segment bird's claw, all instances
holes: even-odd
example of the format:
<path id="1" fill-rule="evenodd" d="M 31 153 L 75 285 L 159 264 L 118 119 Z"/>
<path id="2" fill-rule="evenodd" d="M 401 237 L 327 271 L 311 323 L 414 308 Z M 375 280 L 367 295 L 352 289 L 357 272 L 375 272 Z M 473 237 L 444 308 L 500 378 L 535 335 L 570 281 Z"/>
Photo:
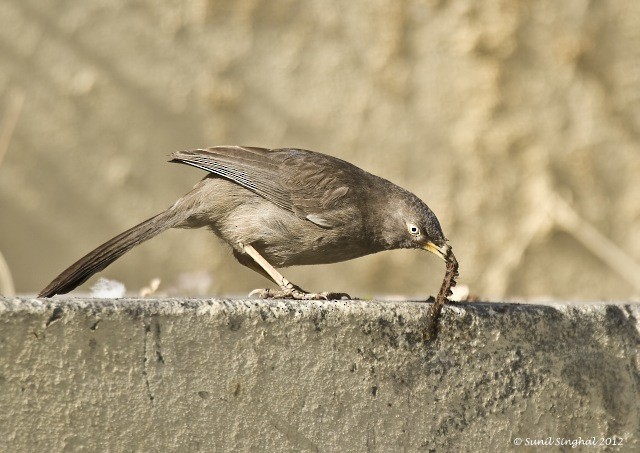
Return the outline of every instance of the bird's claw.
<path id="1" fill-rule="evenodd" d="M 249 297 L 257 297 L 261 299 L 282 299 L 305 300 L 351 300 L 352 298 L 348 294 L 344 293 L 330 292 L 312 293 L 306 292 L 298 288 L 291 288 L 276 290 L 266 288 L 268 289 L 257 289 L 252 291 L 249 295 Z"/>

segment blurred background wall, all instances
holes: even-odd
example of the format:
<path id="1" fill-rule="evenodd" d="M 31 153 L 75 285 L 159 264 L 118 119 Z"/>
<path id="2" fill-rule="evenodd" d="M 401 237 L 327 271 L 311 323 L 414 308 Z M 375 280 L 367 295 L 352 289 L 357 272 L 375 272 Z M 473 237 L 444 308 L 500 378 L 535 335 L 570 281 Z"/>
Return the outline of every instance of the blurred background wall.
<path id="1" fill-rule="evenodd" d="M 640 1 L 609 2 L 585 0 L 552 1 L 384 0 L 320 1 L 108 0 L 3 0 L 0 4 L 0 248 L 19 293 L 36 292 L 80 256 L 121 231 L 166 208 L 204 175 L 196 169 L 166 163 L 169 152 L 221 144 L 308 148 L 343 158 L 415 192 L 436 212 L 461 264 L 461 282 L 482 297 L 631 298 L 640 295 L 640 62 Z M 155 277 L 162 279 L 161 290 L 213 294 L 243 294 L 268 282 L 235 262 L 230 252 L 206 231 L 169 231 L 129 253 L 101 274 L 137 291 Z M 287 270 L 285 275 L 308 290 L 342 290 L 364 297 L 375 294 L 399 294 L 421 297 L 436 293 L 444 272 L 444 264 L 426 253 L 402 251 L 380 254 L 341 264 Z"/>

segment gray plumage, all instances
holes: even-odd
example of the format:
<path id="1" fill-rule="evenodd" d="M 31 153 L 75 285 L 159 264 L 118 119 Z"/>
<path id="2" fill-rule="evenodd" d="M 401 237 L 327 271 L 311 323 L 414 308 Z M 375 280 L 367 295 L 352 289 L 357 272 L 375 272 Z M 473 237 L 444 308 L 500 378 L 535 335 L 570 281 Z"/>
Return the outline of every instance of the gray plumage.
<path id="1" fill-rule="evenodd" d="M 271 150 L 253 147 L 220 146 L 201 150 L 176 152 L 171 155 L 171 162 L 183 163 L 210 172 L 193 189 L 165 211 L 115 237 L 76 262 L 41 291 L 40 296 L 48 297 L 70 291 L 107 266 L 136 245 L 169 228 L 209 228 L 232 248 L 238 261 L 275 281 L 284 289 L 283 284 L 245 252 L 248 244 L 273 267 L 332 263 L 351 259 L 385 250 L 404 248 L 426 248 L 442 256 L 446 253 L 447 245 L 436 216 L 418 197 L 394 184 L 335 157 L 301 149 L 281 149 Z"/>

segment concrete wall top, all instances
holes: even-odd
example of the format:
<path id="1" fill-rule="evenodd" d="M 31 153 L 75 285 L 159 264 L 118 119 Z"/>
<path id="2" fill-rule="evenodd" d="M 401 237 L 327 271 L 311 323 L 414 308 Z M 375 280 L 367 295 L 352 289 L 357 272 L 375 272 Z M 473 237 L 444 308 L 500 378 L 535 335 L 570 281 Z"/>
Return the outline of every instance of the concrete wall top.
<path id="1" fill-rule="evenodd" d="M 640 428 L 639 304 L 570 303 L 562 304 L 465 303 L 444 307 L 439 338 L 432 343 L 422 340 L 428 304 L 413 302 L 351 301 L 310 302 L 196 299 L 119 299 L 62 298 L 50 300 L 0 299 L 0 443 L 6 451 L 430 451 L 506 451 L 537 442 L 589 442 L 616 444 L 611 451 L 638 451 Z"/>

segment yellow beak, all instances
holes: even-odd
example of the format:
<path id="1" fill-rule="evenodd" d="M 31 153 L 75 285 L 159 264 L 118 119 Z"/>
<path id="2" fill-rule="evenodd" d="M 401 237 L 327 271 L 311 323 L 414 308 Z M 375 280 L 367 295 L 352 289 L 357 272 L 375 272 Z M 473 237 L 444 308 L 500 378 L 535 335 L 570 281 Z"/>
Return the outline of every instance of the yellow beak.
<path id="1" fill-rule="evenodd" d="M 424 245 L 424 249 L 432 253 L 433 253 L 445 261 L 447 260 L 447 256 L 450 248 L 448 245 L 441 246 L 441 247 L 437 246 L 432 242 L 428 242 Z"/>

